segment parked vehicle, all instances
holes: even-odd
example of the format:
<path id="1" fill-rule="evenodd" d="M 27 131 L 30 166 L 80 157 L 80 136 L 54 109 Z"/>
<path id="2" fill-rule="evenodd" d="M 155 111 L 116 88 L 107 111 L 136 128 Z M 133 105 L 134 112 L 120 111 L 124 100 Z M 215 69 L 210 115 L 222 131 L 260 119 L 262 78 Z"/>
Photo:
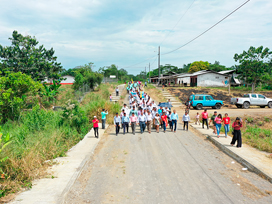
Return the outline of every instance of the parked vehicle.
<path id="1" fill-rule="evenodd" d="M 231 98 L 231 104 L 237 105 L 235 106 L 238 108 L 243 108 L 247 109 L 251 106 L 260 106 L 261 108 L 265 108 L 267 105 L 270 108 L 272 108 L 272 99 L 270 98 L 265 97 L 264 95 L 258 94 L 246 94 L 242 97 L 244 98 Z"/>
<path id="2" fill-rule="evenodd" d="M 191 95 L 189 99 L 192 107 L 198 110 L 200 110 L 204 107 L 211 107 L 215 109 L 219 109 L 224 105 L 222 100 L 214 100 L 212 96 L 208 95 L 198 94 L 196 95 Z"/>

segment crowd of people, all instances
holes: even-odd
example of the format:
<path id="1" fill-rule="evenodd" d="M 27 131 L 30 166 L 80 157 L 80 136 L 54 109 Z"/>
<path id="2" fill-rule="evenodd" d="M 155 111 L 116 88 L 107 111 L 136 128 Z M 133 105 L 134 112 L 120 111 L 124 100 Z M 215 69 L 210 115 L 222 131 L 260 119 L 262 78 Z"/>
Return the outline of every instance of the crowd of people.
<path id="1" fill-rule="evenodd" d="M 122 129 L 123 134 L 129 133 L 129 129 L 131 128 L 131 133 L 135 135 L 136 128 L 139 127 L 141 134 L 145 132 L 151 133 L 151 130 L 154 129 L 158 134 L 161 129 L 165 133 L 168 127 L 171 132 L 176 132 L 178 123 L 179 117 L 176 110 L 171 110 L 172 105 L 170 99 L 165 103 L 161 103 L 157 104 L 142 88 L 147 85 L 140 82 L 134 82 L 132 81 L 127 84 L 127 92 L 129 96 L 129 104 L 124 104 L 121 109 L 121 113 L 116 113 L 114 120 L 116 135 L 117 136 Z M 201 125 L 200 121 L 202 121 L 202 128 L 204 128 L 205 124 L 208 130 L 212 122 L 213 125 L 213 134 L 216 134 L 219 139 L 219 137 L 222 125 L 223 124 L 225 132 L 225 137 L 227 137 L 230 130 L 230 126 L 231 122 L 230 118 L 226 112 L 223 118 L 222 114 L 217 114 L 217 111 L 214 111 L 214 113 L 210 119 L 206 108 L 201 114 L 197 113 L 195 117 L 195 124 Z M 232 123 L 233 131 L 233 137 L 230 145 L 233 145 L 237 142 L 237 147 L 241 147 L 242 145 L 241 129 L 243 125 L 243 121 L 239 118 L 235 118 L 237 119 Z M 188 130 L 190 119 L 188 108 L 190 103 L 188 101 L 187 107 L 184 114 L 182 118 L 183 124 L 183 130 L 189 131 Z M 106 116 L 108 113 L 106 109 L 101 112 L 102 124 L 102 129 L 105 129 Z M 98 139 L 98 121 L 95 115 L 94 117 L 93 124 L 95 135 Z M 118 86 L 116 89 L 116 96 L 119 92 Z"/>
<path id="2" fill-rule="evenodd" d="M 206 108 L 201 114 L 202 126 L 203 130 L 205 125 L 207 126 L 207 129 L 209 129 L 209 126 L 212 122 L 213 128 L 213 134 L 216 134 L 219 139 L 220 135 L 222 125 L 223 124 L 225 132 L 225 137 L 227 138 L 230 128 L 231 120 L 227 112 L 223 118 L 222 114 L 218 114 L 217 111 L 214 111 L 214 113 L 210 119 L 210 121 L 209 121 L 209 116 Z M 241 129 L 243 126 L 243 122 L 241 118 L 237 117 L 235 121 L 232 123 L 233 133 L 232 131 L 233 137 L 231 143 L 232 147 L 237 141 L 237 146 L 239 149 L 242 145 Z M 199 124 L 200 126 L 200 116 L 198 112 L 195 118 L 196 119 L 195 124 Z M 208 120 L 209 122 L 209 124 L 208 125 Z"/>

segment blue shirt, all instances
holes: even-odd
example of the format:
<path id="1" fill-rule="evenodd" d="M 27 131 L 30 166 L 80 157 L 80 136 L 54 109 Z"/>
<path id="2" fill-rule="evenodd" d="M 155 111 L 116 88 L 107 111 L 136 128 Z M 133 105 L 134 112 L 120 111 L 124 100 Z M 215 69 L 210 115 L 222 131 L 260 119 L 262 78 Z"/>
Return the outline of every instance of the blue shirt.
<path id="1" fill-rule="evenodd" d="M 101 111 L 102 119 L 106 119 L 106 115 L 108 115 L 108 112 L 103 111 L 102 113 Z"/>
<path id="2" fill-rule="evenodd" d="M 114 123 L 116 126 L 116 123 L 121 123 L 121 119 L 120 116 L 115 116 L 114 119 Z"/>
<path id="3" fill-rule="evenodd" d="M 175 114 L 176 113 L 172 113 L 171 116 L 171 120 L 178 120 L 179 118 L 177 113 Z"/>
<path id="4" fill-rule="evenodd" d="M 127 122 L 128 122 L 129 124 L 130 120 L 128 116 L 123 116 L 122 119 L 122 123 Z"/>

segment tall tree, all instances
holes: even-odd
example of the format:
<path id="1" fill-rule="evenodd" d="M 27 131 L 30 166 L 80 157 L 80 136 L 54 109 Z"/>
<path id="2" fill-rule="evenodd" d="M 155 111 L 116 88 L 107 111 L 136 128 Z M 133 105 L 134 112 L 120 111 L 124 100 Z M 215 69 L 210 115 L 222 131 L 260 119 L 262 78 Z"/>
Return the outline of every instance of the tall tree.
<path id="1" fill-rule="evenodd" d="M 55 52 L 52 47 L 50 50 L 45 49 L 43 45 L 38 46 L 39 42 L 37 41 L 35 37 L 28 36 L 24 36 L 16 31 L 13 31 L 12 37 L 8 39 L 11 40 L 11 46 L 4 47 L 0 45 L 0 61 L 2 68 L 2 70 L 6 71 L 21 72 L 31 76 L 35 81 L 43 81 L 46 77 L 58 79 L 60 76 L 60 72 L 62 71 L 62 67 L 60 63 L 57 63 L 57 57 L 53 55 Z M 3 76 L 6 72 L 1 72 Z"/>
<path id="2" fill-rule="evenodd" d="M 270 48 L 265 48 L 261 46 L 257 48 L 251 46 L 248 51 L 243 51 L 243 53 L 241 54 L 235 54 L 234 57 L 235 61 L 240 63 L 236 71 L 240 74 L 240 78 L 244 80 L 248 83 L 252 83 L 253 85 L 253 92 L 255 88 L 259 83 L 266 83 L 270 80 L 272 79 L 271 74 L 271 68 L 269 65 L 269 63 L 271 59 L 272 53 L 269 49 Z"/>
<path id="3" fill-rule="evenodd" d="M 203 70 L 207 70 L 209 67 L 209 62 L 205 61 L 207 62 L 201 61 L 196 61 L 194 62 L 190 65 L 189 72 L 192 73 Z"/>

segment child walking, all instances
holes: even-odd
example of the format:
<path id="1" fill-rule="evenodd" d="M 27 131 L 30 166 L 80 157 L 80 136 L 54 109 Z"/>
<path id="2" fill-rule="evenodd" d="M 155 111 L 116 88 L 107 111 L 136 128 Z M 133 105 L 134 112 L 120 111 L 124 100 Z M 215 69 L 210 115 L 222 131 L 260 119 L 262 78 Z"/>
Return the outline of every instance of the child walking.
<path id="1" fill-rule="evenodd" d="M 200 126 L 200 121 L 199 120 L 200 116 L 198 111 L 196 117 L 195 115 L 196 123 L 195 121 L 196 126 L 198 123 Z"/>
<path id="2" fill-rule="evenodd" d="M 110 102 L 112 102 L 112 95 L 110 93 L 110 97 L 108 98 L 110 98 Z"/>

